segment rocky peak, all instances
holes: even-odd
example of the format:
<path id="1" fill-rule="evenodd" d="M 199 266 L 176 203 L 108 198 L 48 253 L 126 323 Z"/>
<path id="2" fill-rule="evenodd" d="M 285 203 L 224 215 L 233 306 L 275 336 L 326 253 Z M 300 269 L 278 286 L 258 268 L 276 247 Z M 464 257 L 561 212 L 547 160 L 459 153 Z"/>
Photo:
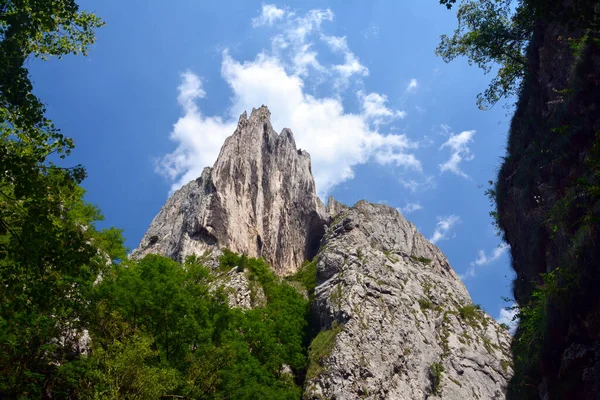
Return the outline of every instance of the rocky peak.
<path id="1" fill-rule="evenodd" d="M 200 177 L 182 187 L 168 200 L 154 219 L 133 256 L 157 253 L 181 260 L 192 254 L 217 256 L 222 247 L 253 257 L 264 257 L 279 275 L 292 274 L 308 259 L 316 261 L 317 286 L 314 291 L 313 309 L 316 351 L 311 347 L 303 398 L 308 399 L 335 398 L 378 398 L 401 399 L 432 398 L 462 399 L 469 398 L 502 399 L 512 371 L 509 354 L 510 335 L 491 318 L 472 304 L 468 292 L 439 249 L 425 238 L 394 208 L 360 201 L 350 208 L 330 197 L 326 208 L 317 197 L 308 152 L 297 150 L 292 132 L 285 128 L 279 135 L 272 129 L 269 110 L 264 106 L 241 116 L 235 131 L 225 142 L 214 165 L 205 169 Z M 261 304 L 254 304 L 250 282 L 243 274 L 232 271 L 216 280 L 230 292 L 230 305 L 249 309 Z"/>
<path id="2" fill-rule="evenodd" d="M 305 259 L 311 258 L 316 254 L 324 229 L 327 213 L 323 204 L 317 196 L 308 152 L 297 149 L 292 131 L 286 128 L 278 135 L 270 123 L 270 112 L 266 106 L 252 110 L 249 118 L 245 112 L 240 117 L 236 131 L 227 138 L 213 167 L 205 169 L 201 177 L 179 189 L 166 203 L 152 222 L 139 247 L 131 254 L 135 257 L 141 257 L 149 253 L 158 253 L 180 260 L 191 254 L 200 254 L 212 248 L 226 247 L 233 251 L 253 257 L 264 257 L 273 267 L 278 274 L 287 274 L 295 272 Z"/>

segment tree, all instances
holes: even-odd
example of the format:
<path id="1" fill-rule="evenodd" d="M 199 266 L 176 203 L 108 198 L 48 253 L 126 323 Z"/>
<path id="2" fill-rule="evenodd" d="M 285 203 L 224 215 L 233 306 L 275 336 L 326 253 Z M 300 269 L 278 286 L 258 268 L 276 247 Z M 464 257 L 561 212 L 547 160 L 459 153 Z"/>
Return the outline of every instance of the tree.
<path id="1" fill-rule="evenodd" d="M 54 56 L 85 53 L 94 39 L 94 29 L 103 24 L 95 15 L 80 11 L 73 0 L 0 0 L 0 398 L 50 397 L 60 369 L 77 357 L 86 322 L 89 291 L 101 272 L 108 267 L 108 259 L 124 257 L 123 241 L 119 230 L 97 231 L 93 223 L 102 218 L 99 209 L 83 201 L 84 190 L 78 185 L 86 174 L 81 166 L 65 168 L 54 164 L 52 157 L 64 158 L 73 147 L 73 141 L 62 135 L 46 116 L 43 103 L 34 95 L 26 64 L 30 57 L 45 59 Z"/>
<path id="2" fill-rule="evenodd" d="M 497 68 L 497 74 L 492 80 L 487 90 L 477 96 L 477 103 L 480 109 L 488 109 L 497 103 L 500 99 L 517 93 L 524 75 L 526 66 L 525 48 L 531 37 L 534 23 L 531 13 L 531 8 L 524 4 L 522 0 L 465 0 L 460 5 L 457 12 L 458 26 L 451 37 L 445 35 L 441 35 L 441 41 L 436 50 L 436 54 L 442 57 L 444 61 L 449 62 L 460 56 L 467 57 L 469 64 L 474 64 L 489 73 Z M 440 0 L 439 1 L 450 9 L 456 0 Z"/>
<path id="3" fill-rule="evenodd" d="M 11 185 L 17 198 L 28 195 L 32 191 L 36 191 L 36 171 L 44 172 L 49 168 L 58 168 L 52 164 L 46 163 L 50 155 L 56 154 L 63 158 L 73 149 L 73 141 L 62 134 L 45 115 L 45 108 L 41 101 L 31 93 L 33 89 L 25 63 L 31 57 L 39 58 L 44 60 L 54 56 L 59 58 L 67 54 L 86 54 L 88 48 L 94 41 L 94 29 L 103 25 L 102 21 L 93 14 L 79 11 L 76 3 L 72 0 L 0 0 L 0 137 L 2 141 L 0 148 L 0 167 L 2 183 Z M 79 183 L 84 178 L 84 171 L 81 165 L 64 170 L 67 177 Z M 2 194 L 6 202 L 9 198 L 3 186 Z"/>
<path id="4" fill-rule="evenodd" d="M 180 396 L 186 398 L 221 399 L 229 398 L 242 399 L 266 398 L 271 399 L 298 399 L 301 391 L 295 380 L 300 381 L 306 366 L 305 319 L 308 302 L 295 288 L 278 280 L 264 260 L 249 258 L 226 251 L 220 269 L 211 271 L 191 256 L 183 265 L 161 256 L 151 254 L 140 260 L 127 260 L 117 266 L 96 286 L 90 300 L 96 305 L 95 320 L 90 326 L 92 341 L 92 354 L 85 366 L 89 373 L 80 375 L 70 386 L 80 388 L 90 388 L 89 393 L 118 393 L 124 398 L 138 392 L 139 388 L 122 382 L 112 365 L 120 364 L 118 352 L 131 351 L 137 363 L 123 369 L 138 381 L 148 381 L 148 375 L 162 377 L 154 395 L 145 398 L 159 398 L 163 396 Z M 242 272 L 261 286 L 267 297 L 267 305 L 249 310 L 230 308 L 226 291 L 220 288 L 216 274 L 225 274 L 240 264 L 243 258 L 248 270 Z M 136 337 L 150 340 L 144 347 L 138 345 Z M 168 386 L 171 377 L 179 383 L 175 386 Z"/>

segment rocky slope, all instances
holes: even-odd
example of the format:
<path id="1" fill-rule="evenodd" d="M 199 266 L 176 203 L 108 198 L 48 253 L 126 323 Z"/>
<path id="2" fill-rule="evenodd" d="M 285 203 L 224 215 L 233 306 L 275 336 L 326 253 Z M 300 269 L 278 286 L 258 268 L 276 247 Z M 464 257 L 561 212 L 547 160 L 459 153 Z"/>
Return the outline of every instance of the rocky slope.
<path id="1" fill-rule="evenodd" d="M 217 160 L 212 168 L 206 168 L 198 179 L 182 187 L 169 199 L 152 222 L 137 249 L 132 252 L 132 257 L 141 257 L 150 253 L 159 253 L 181 261 L 190 254 L 200 254 L 213 248 L 226 247 L 235 252 L 254 257 L 264 257 L 279 274 L 289 274 L 297 270 L 304 260 L 312 258 L 318 249 L 319 240 L 323 233 L 326 213 L 325 207 L 317 196 L 308 153 L 297 149 L 292 132 L 286 128 L 278 135 L 271 126 L 269 110 L 264 106 L 258 109 L 253 109 L 249 118 L 245 113 L 240 117 L 236 131 L 225 142 Z"/>
<path id="2" fill-rule="evenodd" d="M 315 291 L 314 308 L 322 330 L 320 337 L 328 335 L 327 349 L 319 354 L 311 354 L 313 364 L 308 370 L 305 399 L 337 398 L 406 399 L 440 398 L 451 399 L 503 399 L 506 383 L 511 374 L 509 345 L 511 336 L 492 319 L 473 305 L 467 291 L 438 248 L 429 242 L 395 209 L 362 201 L 340 213 L 327 229 L 318 258 L 317 273 L 319 283 Z"/>
<path id="3" fill-rule="evenodd" d="M 407 399 L 430 398 L 465 399 L 502 399 L 512 371 L 508 354 L 510 335 L 491 318 L 472 304 L 468 292 L 438 248 L 429 242 L 395 209 L 362 201 L 350 208 L 330 198 L 325 208 L 316 195 L 308 153 L 296 149 L 291 131 L 285 129 L 278 136 L 271 128 L 268 108 L 262 107 L 242 116 L 235 132 L 226 141 L 214 166 L 204 170 L 201 177 L 183 187 L 169 199 L 155 218 L 133 256 L 140 257 L 150 253 L 158 253 L 180 260 L 188 255 L 197 254 L 215 263 L 220 248 L 226 247 L 236 252 L 267 259 L 279 275 L 289 275 L 298 270 L 303 260 L 317 258 L 317 281 L 312 308 L 315 336 L 310 347 L 304 397 L 308 399 L 337 398 Z M 230 297 L 230 305 L 246 309 L 261 305 L 265 295 L 257 296 L 245 272 L 235 269 L 220 275 L 215 287 L 223 286 Z"/>

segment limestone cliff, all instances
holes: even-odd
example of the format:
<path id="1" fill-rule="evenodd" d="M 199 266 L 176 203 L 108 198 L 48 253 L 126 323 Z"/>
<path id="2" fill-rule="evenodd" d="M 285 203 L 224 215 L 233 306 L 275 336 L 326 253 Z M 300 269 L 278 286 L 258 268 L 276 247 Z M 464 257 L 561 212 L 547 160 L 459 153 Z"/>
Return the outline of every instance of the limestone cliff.
<path id="1" fill-rule="evenodd" d="M 438 248 L 425 239 L 397 210 L 384 205 L 376 205 L 362 201 L 338 214 L 327 230 L 318 259 L 314 309 L 321 331 L 314 341 L 321 343 L 324 337 L 329 337 L 328 350 L 320 353 L 313 347 L 310 352 L 311 362 L 307 375 L 305 399 L 333 398 L 408 399 L 438 398 L 451 399 L 504 399 L 507 382 L 512 373 L 509 348 L 510 335 L 492 319 L 472 304 L 468 292 Z"/>
<path id="2" fill-rule="evenodd" d="M 311 172 L 310 157 L 307 152 L 297 149 L 292 132 L 285 128 L 279 135 L 272 129 L 269 110 L 264 106 L 258 109 L 253 109 L 249 118 L 243 114 L 233 135 L 227 138 L 213 167 L 205 169 L 200 177 L 179 189 L 166 203 L 155 218 L 132 256 L 141 257 L 149 253 L 159 253 L 181 261 L 190 254 L 200 254 L 212 248 L 226 247 L 235 252 L 254 257 L 264 257 L 273 267 L 278 274 L 284 275 L 295 272 L 305 259 L 315 256 L 324 228 L 326 209 L 316 194 L 314 180 Z"/>
<path id="3" fill-rule="evenodd" d="M 264 257 L 279 275 L 288 275 L 286 281 L 293 283 L 289 275 L 297 270 L 304 260 L 315 259 L 317 280 L 311 314 L 312 339 L 303 395 L 307 399 L 337 398 L 406 399 L 428 398 L 463 399 L 503 399 L 512 370 L 508 355 L 510 334 L 473 304 L 466 289 L 438 248 L 427 240 L 396 209 L 361 201 L 351 208 L 330 198 L 325 208 L 316 194 L 308 153 L 296 149 L 291 131 L 285 129 L 278 135 L 271 128 L 267 107 L 261 108 L 241 117 L 236 131 L 226 141 L 214 166 L 205 169 L 199 178 L 182 187 L 167 201 L 153 221 L 133 256 L 142 257 L 149 253 L 158 253 L 180 260 L 195 253 L 212 263 L 217 276 L 213 288 L 223 287 L 229 296 L 230 305 L 244 309 L 260 307 L 264 300 L 244 271 L 235 268 L 227 273 L 218 272 L 217 258 L 222 247 L 253 257 Z"/>

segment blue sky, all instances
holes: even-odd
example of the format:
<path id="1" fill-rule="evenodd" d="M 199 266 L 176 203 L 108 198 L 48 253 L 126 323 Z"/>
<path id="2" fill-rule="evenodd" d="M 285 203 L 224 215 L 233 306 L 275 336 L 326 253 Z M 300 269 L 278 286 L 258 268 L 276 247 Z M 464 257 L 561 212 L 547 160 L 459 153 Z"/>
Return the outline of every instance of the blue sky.
<path id="1" fill-rule="evenodd" d="M 124 228 L 128 246 L 133 250 L 171 191 L 199 175 L 203 167 L 212 164 L 225 137 L 231 134 L 241 112 L 265 104 L 270 108 L 274 129 L 292 128 L 298 146 L 309 151 L 319 194 L 350 204 L 362 199 L 399 208 L 422 232 L 442 249 L 467 286 L 475 303 L 481 304 L 493 317 L 501 317 L 502 296 L 509 296 L 511 276 L 507 247 L 502 245 L 491 224 L 489 200 L 483 194 L 496 173 L 505 150 L 509 118 L 507 110 L 500 105 L 485 113 L 476 108 L 475 96 L 486 88 L 490 78 L 462 59 L 447 65 L 433 53 L 441 34 L 450 33 L 456 26 L 456 16 L 433 0 L 409 1 L 294 1 L 267 3 L 256 1 L 107 1 L 103 2 L 81 1 L 81 8 L 98 13 L 106 22 L 87 58 L 77 57 L 30 63 L 36 94 L 46 102 L 49 116 L 77 145 L 70 162 L 85 164 L 89 177 L 84 183 L 89 201 L 100 206 L 106 217 L 104 224 Z"/>

